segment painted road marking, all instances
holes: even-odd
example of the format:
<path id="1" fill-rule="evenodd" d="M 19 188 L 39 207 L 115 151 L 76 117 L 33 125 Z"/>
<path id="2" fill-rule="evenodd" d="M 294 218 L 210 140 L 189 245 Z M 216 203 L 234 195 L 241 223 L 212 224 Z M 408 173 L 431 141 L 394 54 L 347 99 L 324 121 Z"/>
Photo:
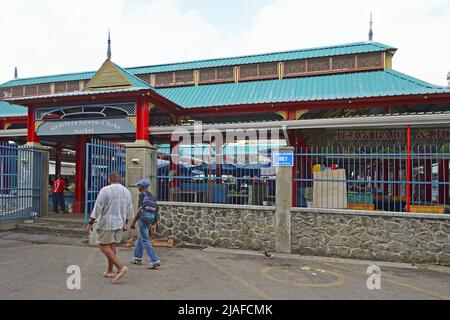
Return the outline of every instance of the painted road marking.
<path id="1" fill-rule="evenodd" d="M 227 275 L 241 285 L 254 293 L 263 299 L 268 300 L 272 300 L 273 298 L 265 292 L 259 289 L 253 285 L 251 284 L 243 278 L 231 272 L 214 261 L 196 253 L 193 254 L 199 259 L 202 260 L 211 266 L 214 267 L 223 273 Z"/>
<path id="2" fill-rule="evenodd" d="M 274 281 L 290 285 L 305 287 L 309 287 L 318 288 L 338 286 L 344 284 L 345 280 L 343 275 L 333 271 L 316 269 L 314 268 L 307 268 L 308 270 L 299 265 L 300 266 L 282 266 L 266 267 L 262 268 L 260 272 L 262 276 L 271 280 Z M 314 271 L 320 272 L 321 274 L 330 275 L 335 279 L 331 281 L 327 279 L 324 280 L 328 282 L 318 283 L 308 283 L 302 282 L 298 280 L 293 281 L 281 279 L 277 276 L 270 275 L 274 272 L 278 275 L 283 273 L 286 274 L 292 278 L 300 278 L 303 276 L 307 277 L 309 273 L 319 280 L 321 280 Z M 302 272 L 298 272 L 299 270 L 303 270 Z"/>
<path id="3" fill-rule="evenodd" d="M 425 294 L 433 297 L 436 298 L 444 300 L 450 300 L 450 296 L 443 295 L 439 293 L 437 293 L 408 284 L 402 282 L 391 277 L 387 276 L 383 273 L 382 280 L 399 286 L 408 288 Z M 340 266 L 329 263 L 324 262 L 317 259 L 311 258 L 307 258 L 310 260 L 330 267 L 348 271 L 353 272 L 353 273 L 362 275 L 366 278 L 367 277 L 367 273 L 347 267 Z"/>

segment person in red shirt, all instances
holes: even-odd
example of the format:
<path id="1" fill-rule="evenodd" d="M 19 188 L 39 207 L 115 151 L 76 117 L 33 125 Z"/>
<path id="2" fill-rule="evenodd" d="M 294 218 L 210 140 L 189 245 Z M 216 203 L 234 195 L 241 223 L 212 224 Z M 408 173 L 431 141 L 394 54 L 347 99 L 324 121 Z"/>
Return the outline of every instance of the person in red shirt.
<path id="1" fill-rule="evenodd" d="M 52 185 L 52 194 L 53 206 L 53 210 L 55 213 L 59 213 L 60 211 L 64 213 L 66 210 L 65 211 L 65 206 L 64 191 L 66 187 L 66 185 L 65 181 L 58 176 L 57 176 Z"/>

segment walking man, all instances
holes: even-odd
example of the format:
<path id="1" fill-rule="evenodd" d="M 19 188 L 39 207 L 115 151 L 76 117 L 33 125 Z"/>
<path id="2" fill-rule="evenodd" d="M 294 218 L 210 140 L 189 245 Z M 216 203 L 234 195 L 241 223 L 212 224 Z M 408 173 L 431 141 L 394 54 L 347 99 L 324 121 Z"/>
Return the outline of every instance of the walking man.
<path id="1" fill-rule="evenodd" d="M 64 180 L 59 177 L 61 176 L 57 176 L 52 185 L 52 193 L 53 209 L 54 213 L 58 213 L 61 211 L 63 214 L 65 211 L 65 206 L 64 191 L 66 187 L 66 184 Z"/>
<path id="2" fill-rule="evenodd" d="M 133 215 L 132 196 L 128 189 L 121 185 L 120 180 L 120 173 L 114 172 L 109 175 L 109 183 L 110 185 L 101 189 L 97 198 L 86 230 L 88 234 L 92 233 L 94 223 L 97 223 L 97 232 L 96 236 L 97 242 L 100 246 L 100 250 L 106 257 L 108 261 L 108 270 L 102 274 L 105 278 L 113 278 L 112 283 L 118 283 L 129 269 L 121 263 L 117 256 L 116 248 L 116 244 L 121 242 L 123 231 L 127 231 L 128 217 Z M 114 274 L 114 266 L 117 270 L 117 274 Z"/>
<path id="3" fill-rule="evenodd" d="M 137 182 L 138 189 L 140 193 L 138 203 L 138 210 L 132 220 L 131 228 L 135 229 L 137 221 L 139 227 L 137 241 L 133 260 L 133 264 L 142 265 L 143 263 L 143 258 L 144 250 L 146 251 L 150 259 L 149 269 L 158 269 L 161 265 L 160 260 L 153 246 L 152 245 L 151 234 L 155 233 L 158 220 L 158 216 L 159 206 L 155 197 L 148 191 L 150 183 L 146 178 Z"/>

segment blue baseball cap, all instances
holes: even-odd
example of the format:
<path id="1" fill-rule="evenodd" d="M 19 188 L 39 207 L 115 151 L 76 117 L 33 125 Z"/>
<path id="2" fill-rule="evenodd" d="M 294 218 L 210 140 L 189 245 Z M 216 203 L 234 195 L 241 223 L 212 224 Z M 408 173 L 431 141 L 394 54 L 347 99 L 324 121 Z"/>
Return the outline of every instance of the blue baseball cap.
<path id="1" fill-rule="evenodd" d="M 147 187 L 151 184 L 150 183 L 148 179 L 143 179 L 139 180 L 136 184 L 137 185 L 144 186 L 142 187 Z"/>

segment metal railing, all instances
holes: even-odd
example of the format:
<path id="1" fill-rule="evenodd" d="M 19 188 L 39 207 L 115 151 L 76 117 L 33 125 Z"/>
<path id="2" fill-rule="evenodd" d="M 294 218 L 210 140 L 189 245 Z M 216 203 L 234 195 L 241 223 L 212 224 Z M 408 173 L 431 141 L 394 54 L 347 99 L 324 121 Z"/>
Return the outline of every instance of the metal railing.
<path id="1" fill-rule="evenodd" d="M 0 221 L 22 219 L 36 217 L 42 215 L 42 198 L 41 200 L 42 188 L 46 185 L 43 181 L 43 174 L 44 156 L 41 151 L 20 146 L 14 143 L 0 142 Z"/>
<path id="2" fill-rule="evenodd" d="M 300 147 L 295 154 L 294 179 L 294 206 L 301 207 L 306 207 L 406 212 L 437 213 L 449 213 L 450 197 L 449 188 L 450 184 L 449 173 L 449 167 L 450 153 L 449 146 L 420 146 L 410 147 L 406 146 L 376 147 L 359 146 L 355 147 L 309 147 Z"/>
<path id="3" fill-rule="evenodd" d="M 270 163 L 262 164 L 255 163 L 241 164 L 229 163 L 225 161 L 221 164 L 201 162 L 193 165 L 190 161 L 177 164 L 173 163 L 170 158 L 162 159 L 158 159 L 157 190 L 158 200 L 165 201 L 203 203 L 232 204 L 243 205 L 265 205 L 267 206 L 275 204 L 276 180 L 274 169 L 270 167 Z"/>
<path id="4" fill-rule="evenodd" d="M 92 211 L 99 193 L 102 188 L 108 185 L 108 177 L 111 172 L 119 172 L 124 184 L 126 169 L 126 153 L 125 146 L 120 144 L 96 139 L 92 139 L 91 142 L 86 144 L 85 193 L 85 224 L 87 224 L 88 216 Z"/>

